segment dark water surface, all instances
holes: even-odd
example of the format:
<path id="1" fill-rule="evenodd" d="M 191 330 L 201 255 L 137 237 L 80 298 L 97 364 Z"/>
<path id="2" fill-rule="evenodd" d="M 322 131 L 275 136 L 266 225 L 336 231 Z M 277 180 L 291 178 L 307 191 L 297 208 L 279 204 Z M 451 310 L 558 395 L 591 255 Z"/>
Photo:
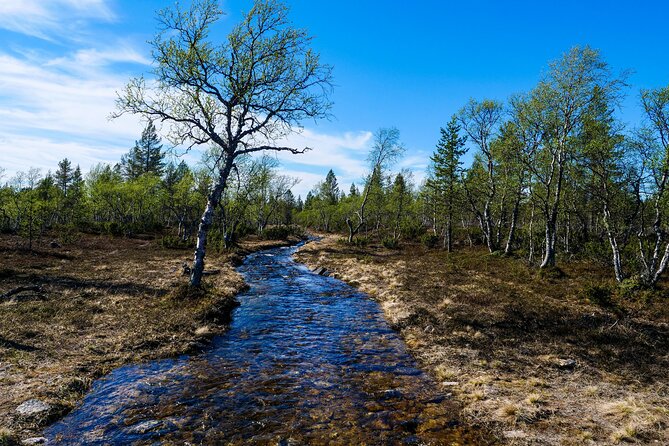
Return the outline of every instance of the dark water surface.
<path id="1" fill-rule="evenodd" d="M 239 269 L 251 288 L 239 296 L 241 305 L 234 313 L 230 330 L 213 341 L 213 346 L 202 354 L 121 367 L 97 382 L 79 407 L 45 432 L 46 437 L 58 444 L 267 444 L 290 445 L 313 444 L 371 445 L 402 444 L 463 444 L 472 441 L 457 425 L 455 407 L 433 381 L 419 370 L 400 339 L 387 325 L 377 304 L 355 289 L 336 279 L 316 275 L 290 259 L 295 248 L 279 248 L 250 255 Z"/>

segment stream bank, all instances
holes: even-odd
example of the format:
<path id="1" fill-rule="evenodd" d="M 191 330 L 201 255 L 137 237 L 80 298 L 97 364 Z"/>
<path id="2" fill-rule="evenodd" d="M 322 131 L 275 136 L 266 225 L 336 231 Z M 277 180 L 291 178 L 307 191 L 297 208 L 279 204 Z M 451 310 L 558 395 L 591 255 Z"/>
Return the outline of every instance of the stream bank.
<path id="1" fill-rule="evenodd" d="M 460 246 L 451 254 L 439 249 L 429 249 L 416 243 L 404 242 L 400 249 L 387 249 L 373 242 L 366 246 L 351 246 L 338 234 L 323 234 L 321 240 L 303 246 L 295 257 L 312 268 L 322 268 L 373 297 L 379 304 L 391 326 L 397 331 L 420 366 L 462 405 L 465 422 L 480 426 L 497 435 L 503 444 L 524 445 L 556 445 L 669 444 L 669 308 L 664 297 L 652 301 L 626 300 L 607 307 L 585 300 L 581 291 L 608 273 L 587 262 L 564 262 L 565 278 L 546 279 L 519 259 L 489 255 L 485 250 Z"/>

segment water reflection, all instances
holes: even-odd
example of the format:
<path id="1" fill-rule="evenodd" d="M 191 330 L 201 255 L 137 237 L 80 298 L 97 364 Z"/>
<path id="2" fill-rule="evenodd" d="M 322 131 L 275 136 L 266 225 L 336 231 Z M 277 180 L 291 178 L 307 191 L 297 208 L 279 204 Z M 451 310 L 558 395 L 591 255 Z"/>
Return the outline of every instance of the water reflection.
<path id="1" fill-rule="evenodd" d="M 460 444 L 474 442 L 476 433 L 456 427 L 454 406 L 429 378 L 418 369 L 399 338 L 386 324 L 377 305 L 353 288 L 337 280 L 313 274 L 289 258 L 295 248 L 280 248 L 251 255 L 239 269 L 251 287 L 239 297 L 242 304 L 236 311 L 229 332 L 215 340 L 211 349 L 200 355 L 119 368 L 97 382 L 80 407 L 47 431 L 45 436 L 61 444 L 296 444 Z"/>

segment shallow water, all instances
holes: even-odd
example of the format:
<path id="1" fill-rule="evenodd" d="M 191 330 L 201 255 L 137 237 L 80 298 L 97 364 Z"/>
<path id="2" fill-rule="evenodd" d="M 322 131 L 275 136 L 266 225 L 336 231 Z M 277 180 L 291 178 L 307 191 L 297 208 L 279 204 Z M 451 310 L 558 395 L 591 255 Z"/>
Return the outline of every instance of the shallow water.
<path id="1" fill-rule="evenodd" d="M 457 426 L 455 407 L 433 381 L 419 370 L 400 339 L 387 325 L 377 304 L 355 289 L 336 279 L 316 275 L 290 259 L 295 248 L 279 248 L 250 255 L 239 269 L 251 288 L 239 296 L 241 306 L 235 310 L 229 331 L 214 340 L 211 348 L 198 355 L 121 367 L 98 381 L 79 407 L 45 432 L 47 438 L 60 444 L 276 444 L 284 445 L 317 444 L 469 444 L 478 435 Z"/>

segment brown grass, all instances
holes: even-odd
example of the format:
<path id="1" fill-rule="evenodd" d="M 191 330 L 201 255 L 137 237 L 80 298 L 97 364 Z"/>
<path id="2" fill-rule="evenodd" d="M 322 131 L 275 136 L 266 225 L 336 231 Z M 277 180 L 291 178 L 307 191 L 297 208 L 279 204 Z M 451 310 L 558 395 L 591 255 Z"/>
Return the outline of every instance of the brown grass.
<path id="1" fill-rule="evenodd" d="M 461 402 L 470 422 L 485 425 L 505 443 L 517 445 L 557 445 L 586 444 L 605 445 L 625 441 L 641 444 L 669 444 L 669 350 L 669 304 L 664 291 L 640 299 L 613 297 L 604 305 L 591 302 L 583 291 L 594 285 L 613 287 L 608 270 L 586 262 L 563 263 L 560 274 L 541 274 L 518 259 L 493 256 L 480 249 L 462 249 L 451 254 L 410 244 L 399 250 L 387 250 L 374 244 L 362 249 L 338 242 L 339 236 L 326 236 L 322 241 L 305 245 L 297 258 L 311 266 L 323 266 L 339 277 L 367 292 L 378 301 L 392 327 L 397 329 L 416 358 L 440 382 L 448 382 L 449 388 Z"/>
<path id="2" fill-rule="evenodd" d="M 190 260 L 190 251 L 166 250 L 153 241 L 97 236 L 83 236 L 75 243 L 55 249 L 45 245 L 30 253 L 16 248 L 20 240 L 4 235 L 0 240 L 0 295 L 19 286 L 40 285 L 42 293 L 37 299 L 18 302 L 0 302 L 0 427 L 0 445 L 18 435 L 22 437 L 34 435 L 45 425 L 69 411 L 89 388 L 92 380 L 123 364 L 183 354 L 204 347 L 208 339 L 224 330 L 235 301 L 233 296 L 246 285 L 233 266 L 247 252 L 283 243 L 247 240 L 238 251 L 207 258 L 207 269 L 221 269 L 220 275 L 206 276 L 204 289 L 193 295 L 181 273 L 182 262 Z M 14 411 L 18 405 L 32 397 L 53 404 L 54 411 L 41 420 L 22 420 Z"/>

